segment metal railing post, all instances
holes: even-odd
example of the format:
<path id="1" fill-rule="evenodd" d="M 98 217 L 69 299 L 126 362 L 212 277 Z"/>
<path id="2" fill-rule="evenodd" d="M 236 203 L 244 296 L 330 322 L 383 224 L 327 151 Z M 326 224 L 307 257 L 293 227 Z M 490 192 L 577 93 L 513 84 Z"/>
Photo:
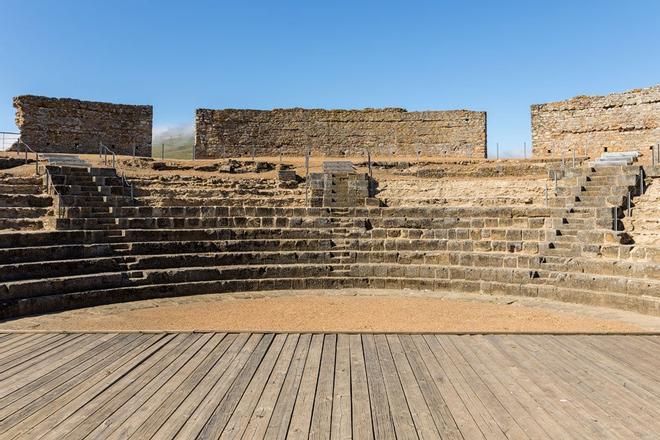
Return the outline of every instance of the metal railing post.
<path id="1" fill-rule="evenodd" d="M 613 228 L 615 232 L 618 232 L 618 208 L 615 206 L 612 207 L 613 221 Z"/>
<path id="2" fill-rule="evenodd" d="M 572 155 L 572 167 L 575 168 L 576 164 L 576 153 L 574 149 L 573 148 Z"/>
<path id="3" fill-rule="evenodd" d="M 640 196 L 644 194 L 644 171 L 642 167 L 640 167 L 639 180 L 639 190 L 640 190 L 639 194 Z"/>
<path id="4" fill-rule="evenodd" d="M 164 143 L 162 143 L 161 146 L 161 160 L 164 160 Z"/>
<path id="5" fill-rule="evenodd" d="M 627 216 L 630 217 L 631 215 L 631 193 L 629 190 L 627 198 Z"/>
<path id="6" fill-rule="evenodd" d="M 308 196 L 310 184 L 309 177 L 309 158 L 310 154 L 309 147 L 308 147 L 305 154 L 305 167 L 306 171 L 305 178 L 305 202 L 307 206 L 308 204 Z"/>

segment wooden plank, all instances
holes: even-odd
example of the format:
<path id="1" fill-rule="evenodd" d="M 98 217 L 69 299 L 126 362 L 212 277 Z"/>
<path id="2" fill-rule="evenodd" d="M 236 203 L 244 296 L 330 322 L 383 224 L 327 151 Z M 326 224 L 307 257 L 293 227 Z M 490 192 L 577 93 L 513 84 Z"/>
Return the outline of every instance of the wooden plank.
<path id="1" fill-rule="evenodd" d="M 181 344 L 164 359 L 158 365 L 160 372 L 155 368 L 151 368 L 148 374 L 141 375 L 134 383 L 142 382 L 144 386 L 129 386 L 116 395 L 112 400 L 106 403 L 90 417 L 83 422 L 67 435 L 71 439 L 82 433 L 79 438 L 107 438 L 108 434 L 123 424 L 133 424 L 132 420 L 135 413 L 140 410 L 147 401 L 158 392 L 161 387 L 165 386 L 171 381 L 175 381 L 180 369 L 190 362 L 211 338 L 213 334 L 207 333 L 205 334 L 192 334 L 187 336 Z M 149 377 L 153 373 L 157 373 L 150 381 Z M 97 424 L 96 428 L 92 427 Z"/>
<path id="2" fill-rule="evenodd" d="M 435 424 L 434 419 L 421 391 L 420 387 L 412 370 L 405 354 L 403 348 L 397 335 L 387 335 L 386 337 L 389 347 L 403 390 L 418 435 L 420 439 L 436 439 L 442 437 Z"/>
<path id="3" fill-rule="evenodd" d="M 9 377 L 13 377 L 16 371 L 23 370 L 25 365 L 33 365 L 39 362 L 50 359 L 53 352 L 61 346 L 74 343 L 81 335 L 65 335 L 61 334 L 51 338 L 45 338 L 34 344 L 20 346 L 8 353 L 6 363 L 0 366 L 0 381 L 4 380 Z"/>
<path id="4" fill-rule="evenodd" d="M 612 377 L 612 369 L 617 367 L 608 363 L 607 359 L 598 357 L 593 350 L 583 349 L 577 339 L 566 345 L 562 345 L 557 337 L 548 337 L 546 345 L 559 347 L 565 360 L 572 366 L 572 373 L 567 378 L 586 393 L 598 405 L 616 419 L 628 421 L 627 426 L 639 437 L 643 437 L 647 432 L 647 427 L 654 425 L 660 413 L 648 407 L 648 401 L 637 396 L 630 390 L 638 388 L 634 383 L 618 382 Z M 566 365 L 562 365 L 559 369 L 560 374 L 568 372 Z M 610 367 L 601 366 L 598 362 L 602 362 Z M 576 351 L 575 346 L 582 349 Z M 580 356 L 588 356 L 585 360 Z"/>
<path id="5" fill-rule="evenodd" d="M 398 374 L 385 335 L 375 335 L 374 338 L 382 373 L 390 409 L 390 413 L 397 438 L 418 438 L 417 432 L 415 426 Z"/>
<path id="6" fill-rule="evenodd" d="M 9 337 L 2 341 L 0 341 L 0 355 L 4 355 L 6 351 L 11 349 L 16 346 L 26 343 L 31 340 L 35 341 L 47 337 L 54 335 L 52 334 L 20 333 L 18 333 L 9 335 Z"/>
<path id="7" fill-rule="evenodd" d="M 576 337 L 576 341 L 592 347 L 592 350 L 609 359 L 620 367 L 616 371 L 625 369 L 626 376 L 630 379 L 636 378 L 635 382 L 647 391 L 652 392 L 656 391 L 653 385 L 657 384 L 658 365 L 660 365 L 660 350 L 653 345 L 649 348 L 649 344 L 640 338 L 635 336 L 605 336 L 581 335 Z M 633 378 L 627 375 L 634 374 Z"/>
<path id="8" fill-rule="evenodd" d="M 40 428 L 43 421 L 57 413 L 61 416 L 64 411 L 76 405 L 85 399 L 90 399 L 121 377 L 166 343 L 170 338 L 163 335 L 152 335 L 147 338 L 139 340 L 140 344 L 127 351 L 126 354 L 104 368 L 91 370 L 77 377 L 78 381 L 74 381 L 56 389 L 54 395 L 45 395 L 33 402 L 10 417 L 11 421 L 5 420 L 6 426 L 10 428 L 3 435 L 8 437 L 19 436 L 32 437 L 30 430 Z M 43 400 L 47 400 L 47 404 L 42 406 Z"/>
<path id="9" fill-rule="evenodd" d="M 17 380 L 10 386 L 3 387 L 2 393 L 7 394 L 0 397 L 0 421 L 17 410 L 28 404 L 35 399 L 45 394 L 75 376 L 80 370 L 75 368 L 87 369 L 114 350 L 119 349 L 121 341 L 130 338 L 135 339 L 138 335 L 124 335 L 108 334 L 92 338 L 88 344 L 64 357 L 53 360 L 48 369 L 42 368 L 31 369 Z"/>
<path id="10" fill-rule="evenodd" d="M 312 334 L 304 334 L 300 336 L 292 361 L 290 364 L 269 421 L 264 438 L 281 440 L 286 438 L 298 393 L 306 364 L 312 338 Z M 254 439 L 260 438 L 254 428 L 255 432 Z"/>
<path id="11" fill-rule="evenodd" d="M 274 334 L 267 334 L 263 336 L 243 367 L 238 372 L 236 377 L 222 399 L 216 405 L 215 409 L 197 437 L 204 438 L 218 438 L 229 420 L 233 414 L 245 392 L 254 378 L 262 362 L 268 353 L 270 355 L 267 361 L 271 365 L 266 365 L 265 369 L 271 369 L 275 361 L 285 339 L 284 335 L 277 335 L 277 347 L 272 351 L 269 350 L 272 345 L 275 338 Z M 254 399 L 255 404 L 263 388 L 263 384 L 267 379 L 267 373 L 258 377 L 257 382 L 263 378 L 261 390 L 253 390 L 258 394 Z M 256 384 L 257 389 L 259 384 Z"/>
<path id="12" fill-rule="evenodd" d="M 489 439 L 506 439 L 504 432 L 501 428 L 490 415 L 484 403 L 480 400 L 478 395 L 470 386 L 467 379 L 461 373 L 462 366 L 457 366 L 450 357 L 444 350 L 439 340 L 433 335 L 423 335 L 422 337 L 435 358 L 437 363 L 442 369 L 445 374 L 447 383 L 453 386 L 457 394 L 461 399 L 470 414 L 484 436 Z M 453 414 L 457 417 L 463 413 L 453 410 Z M 421 344 L 416 345 L 421 352 L 423 348 Z M 427 363 L 431 372 L 435 373 L 435 370 Z M 441 377 L 436 379 L 436 383 L 445 379 Z M 457 402 L 452 402 L 453 405 L 457 405 Z"/>
<path id="13" fill-rule="evenodd" d="M 396 436 L 390 410 L 383 374 L 381 368 L 375 341 L 373 334 L 366 334 L 362 336 L 362 342 L 371 408 L 371 416 L 373 423 L 373 428 L 375 439 L 395 439 Z"/>
<path id="14" fill-rule="evenodd" d="M 229 389 L 236 378 L 249 360 L 253 358 L 253 354 L 257 349 L 264 350 L 264 344 L 262 343 L 263 335 L 259 334 L 252 334 L 236 356 L 223 372 L 217 381 L 203 398 L 197 407 L 187 419 L 179 431 L 175 435 L 165 437 L 170 438 L 174 436 L 176 438 L 186 439 L 193 438 L 198 436 Z"/>
<path id="15" fill-rule="evenodd" d="M 446 410 L 439 402 L 439 416 L 446 420 L 453 419 L 457 426 L 461 434 L 464 438 L 475 439 L 485 438 L 483 434 L 473 417 L 449 378 L 443 367 L 438 361 L 425 340 L 421 335 L 402 335 L 400 338 L 404 347 L 410 346 L 412 344 L 417 351 L 424 365 L 419 365 L 414 371 L 419 371 L 421 376 L 425 368 L 447 407 Z M 411 346 L 407 352 L 414 354 Z M 464 397 L 468 399 L 469 395 Z"/>
<path id="16" fill-rule="evenodd" d="M 15 365 L 12 361 L 27 354 L 30 357 L 34 357 L 40 349 L 54 343 L 58 340 L 64 339 L 70 336 L 63 334 L 48 334 L 38 338 L 30 339 L 24 342 L 17 342 L 4 350 L 0 359 L 0 373 Z M 75 337 L 77 335 L 71 335 Z"/>
<path id="17" fill-rule="evenodd" d="M 102 423 L 105 417 L 121 406 L 132 396 L 159 374 L 168 364 L 169 359 L 176 359 L 186 347 L 188 341 L 199 336 L 188 334 L 177 334 L 158 350 L 145 359 L 139 364 L 108 385 L 103 392 L 92 397 L 77 400 L 78 407 L 71 408 L 58 418 L 52 416 L 48 419 L 46 424 L 42 423 L 40 429 L 44 429 L 48 426 L 47 432 L 41 433 L 43 439 L 60 439 L 65 437 L 69 440 L 81 439 L 88 435 L 92 430 Z M 57 424 L 50 419 L 58 419 Z M 39 434 L 39 429 L 34 432 Z"/>
<path id="18" fill-rule="evenodd" d="M 605 344 L 604 339 L 586 335 L 576 336 L 576 343 L 579 347 L 580 344 L 591 351 L 592 356 L 599 358 L 597 367 L 604 370 L 616 384 L 625 383 L 627 390 L 646 400 L 660 398 L 660 388 L 658 378 L 658 367 L 660 363 L 660 355 L 656 356 L 655 353 L 644 354 L 636 348 L 629 349 L 630 340 L 626 341 L 626 345 L 619 345 L 615 336 L 610 336 Z"/>
<path id="19" fill-rule="evenodd" d="M 323 348 L 323 335 L 317 334 L 313 334 L 303 373 L 297 395 L 287 434 L 287 438 L 294 439 L 307 439 L 309 432 L 319 372 L 322 348 Z"/>
<path id="20" fill-rule="evenodd" d="M 549 413 L 551 420 L 549 424 L 560 425 L 559 430 L 565 432 L 559 436 L 564 438 L 577 437 L 584 438 L 597 437 L 604 438 L 604 432 L 593 430 L 591 426 L 585 426 L 584 422 L 574 417 L 576 410 L 561 403 L 563 393 L 551 384 L 545 383 L 547 379 L 542 379 L 541 373 L 534 369 L 526 359 L 519 362 L 499 350 L 485 335 L 474 335 L 475 353 L 483 352 L 488 355 L 488 359 L 492 359 L 492 365 L 497 365 L 497 369 L 492 369 L 494 373 L 500 372 L 515 382 L 515 386 L 519 389 L 525 390 L 533 401 L 528 401 L 529 409 L 540 408 Z"/>
<path id="21" fill-rule="evenodd" d="M 564 400 L 573 403 L 579 408 L 584 408 L 584 415 L 583 420 L 585 424 L 593 424 L 595 429 L 601 428 L 607 435 L 619 438 L 635 438 L 635 434 L 626 426 L 606 412 L 590 398 L 591 392 L 585 392 L 584 388 L 578 387 L 560 371 L 565 365 L 567 361 L 558 350 L 553 349 L 547 345 L 549 337 L 528 338 L 524 335 L 507 337 L 508 344 L 515 342 L 526 356 L 533 356 L 539 364 L 537 375 L 547 372 L 553 378 L 552 383 L 563 388 Z M 576 368 L 571 365 L 571 369 Z"/>
<path id="22" fill-rule="evenodd" d="M 436 338 L 440 343 L 442 348 L 454 363 L 459 370 L 470 387 L 484 404 L 486 408 L 492 417 L 509 438 L 523 439 L 528 437 L 517 421 L 507 410 L 483 381 L 479 375 L 465 359 L 461 355 L 450 341 L 451 336 L 447 335 L 437 335 Z M 463 338 L 468 338 L 471 336 L 463 336 Z"/>
<path id="23" fill-rule="evenodd" d="M 354 438 L 365 439 L 374 439 L 371 415 L 371 404 L 364 356 L 361 336 L 357 334 L 349 335 L 350 367 L 351 390 L 352 434 Z"/>
<path id="24" fill-rule="evenodd" d="M 268 427 L 269 422 L 274 411 L 280 392 L 284 387 L 286 377 L 293 360 L 298 352 L 297 349 L 299 345 L 300 335 L 296 334 L 289 334 L 261 396 L 254 409 L 248 422 L 241 438 L 254 440 L 264 438 Z"/>
<path id="25" fill-rule="evenodd" d="M 184 417 L 191 413 L 199 402 L 196 398 L 195 390 L 204 391 L 204 395 L 221 374 L 229 363 L 248 339 L 248 334 L 237 335 L 228 333 L 213 349 L 208 356 L 180 386 L 163 401 L 133 433 L 128 432 L 124 433 L 122 428 L 108 437 L 115 439 L 125 439 L 129 437 L 133 439 L 139 439 L 156 437 L 156 432 L 169 422 L 170 428 L 178 423 L 183 424 Z M 176 433 L 179 425 L 174 429 L 170 429 Z M 202 393 L 198 391 L 198 396 Z"/>
<path id="26" fill-rule="evenodd" d="M 234 439 L 242 437 L 246 429 L 251 416 L 264 391 L 278 359 L 284 348 L 287 341 L 287 334 L 276 334 L 263 359 L 251 378 L 247 387 L 245 387 L 241 397 L 231 414 L 227 410 L 227 421 L 221 434 L 220 438 L 230 439 Z M 294 345 L 288 345 L 292 354 Z M 295 340 L 295 335 L 293 338 L 288 338 Z"/>
<path id="27" fill-rule="evenodd" d="M 208 333 L 205 343 L 179 371 L 143 403 L 138 407 L 133 409 L 128 418 L 114 429 L 107 428 L 103 435 L 103 439 L 117 438 L 122 439 L 126 439 L 141 427 L 147 419 L 151 416 L 170 398 L 179 396 L 177 392 L 181 392 L 184 384 L 205 362 L 209 362 L 209 359 L 218 345 L 225 337 L 226 333 Z M 103 424 L 111 423 L 118 418 L 117 412 Z M 119 411 L 125 411 L 124 406 Z"/>
<path id="28" fill-rule="evenodd" d="M 248 333 L 241 333 L 218 362 L 199 383 L 176 409 L 157 430 L 152 438 L 174 438 L 186 423 L 195 423 L 204 424 L 214 407 L 209 407 L 209 402 L 218 402 L 222 396 L 217 397 L 218 389 L 223 384 L 217 384 L 225 375 L 229 367 L 235 362 L 245 362 L 259 342 L 261 335 L 252 335 Z M 132 436 L 138 439 L 137 433 Z"/>
<path id="29" fill-rule="evenodd" d="M 351 371 L 350 367 L 351 363 L 349 335 L 343 334 L 338 334 L 337 338 L 335 362 L 334 383 L 334 394 L 333 398 L 330 437 L 333 439 L 352 439 L 351 391 Z"/>
<path id="30" fill-rule="evenodd" d="M 126 335 L 130 337 L 122 340 L 115 349 L 102 352 L 80 364 L 71 368 L 56 380 L 46 383 L 49 385 L 54 382 L 52 386 L 42 388 L 37 387 L 3 409 L 2 418 L 5 429 L 18 423 L 29 415 L 35 420 L 32 424 L 37 424 L 39 419 L 35 417 L 40 410 L 45 415 L 55 411 L 56 405 L 51 404 L 58 400 L 63 401 L 65 395 L 77 391 L 82 384 L 97 372 L 115 364 L 123 358 L 128 361 L 131 356 L 146 348 L 147 337 L 139 335 Z M 122 356 L 113 356 L 117 349 L 122 352 Z M 48 417 L 43 414 L 43 418 Z"/>
<path id="31" fill-rule="evenodd" d="M 502 380 L 509 375 L 502 373 L 502 365 L 497 364 L 497 374 L 486 366 L 494 363 L 493 358 L 479 357 L 472 348 L 478 335 L 473 335 L 468 338 L 464 337 L 459 340 L 455 337 L 448 340 L 471 366 L 518 424 L 524 430 L 528 437 L 536 439 L 545 438 L 566 438 L 570 435 L 553 422 L 545 411 L 538 407 L 525 391 L 508 379 L 504 384 Z"/>
<path id="32" fill-rule="evenodd" d="M 578 335 L 569 345 L 561 338 L 553 337 L 551 342 L 567 352 L 569 358 L 580 365 L 584 365 L 584 370 L 580 373 L 584 374 L 588 371 L 593 380 L 586 385 L 592 387 L 594 380 L 599 380 L 598 385 L 601 390 L 615 394 L 617 398 L 617 404 L 613 409 L 617 411 L 624 411 L 628 408 L 634 408 L 632 416 L 641 422 L 648 421 L 660 415 L 654 408 L 647 408 L 646 401 L 657 399 L 656 395 L 641 388 L 638 383 L 646 380 L 645 376 L 639 374 L 629 369 L 624 365 L 609 357 L 597 350 L 592 346 L 583 344 Z M 603 393 L 598 393 L 598 397 L 603 397 Z"/>
<path id="33" fill-rule="evenodd" d="M 309 435 L 309 439 L 326 439 L 330 437 L 330 430 L 332 413 L 335 359 L 336 351 L 336 334 L 324 335 L 324 340 L 318 380 L 315 395 L 312 417 Z"/>
<path id="34" fill-rule="evenodd" d="M 405 353 L 416 382 L 423 398 L 426 402 L 432 418 L 442 439 L 462 439 L 463 437 L 450 410 L 438 389 L 421 356 L 411 339 L 409 335 L 402 335 L 397 338 L 401 347 L 401 351 Z M 390 343 L 391 349 L 394 345 Z M 400 372 L 401 377 L 401 368 L 398 368 Z"/>

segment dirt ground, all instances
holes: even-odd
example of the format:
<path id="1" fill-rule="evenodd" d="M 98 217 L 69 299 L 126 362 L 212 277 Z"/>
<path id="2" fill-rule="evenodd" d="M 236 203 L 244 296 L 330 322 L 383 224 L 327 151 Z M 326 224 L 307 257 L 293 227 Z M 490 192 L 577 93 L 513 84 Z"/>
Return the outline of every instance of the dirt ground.
<path id="1" fill-rule="evenodd" d="M 152 300 L 96 307 L 0 322 L 0 331 L 15 330 L 67 331 L 217 331 L 304 332 L 442 332 L 459 333 L 476 332 L 619 333 L 660 331 L 660 318 L 595 307 L 589 307 L 536 299 L 406 291 L 346 289 L 341 291 L 305 291 L 293 293 L 286 291 L 257 292 L 209 295 Z"/>

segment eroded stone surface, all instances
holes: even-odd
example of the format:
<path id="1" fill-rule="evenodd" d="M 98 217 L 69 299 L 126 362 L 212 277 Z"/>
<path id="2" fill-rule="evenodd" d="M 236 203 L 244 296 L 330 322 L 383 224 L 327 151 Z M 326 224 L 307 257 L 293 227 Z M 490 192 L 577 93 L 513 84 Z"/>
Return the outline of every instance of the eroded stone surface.
<path id="1" fill-rule="evenodd" d="M 151 106 L 143 105 L 131 105 L 84 101 L 66 98 L 53 98 L 29 95 L 23 95 L 14 98 L 13 104 L 16 109 L 16 124 L 20 130 L 22 140 L 40 153 L 48 152 L 57 153 L 98 153 L 100 141 L 118 154 L 132 155 L 134 146 L 138 156 L 151 156 L 153 110 Z"/>
<path id="2" fill-rule="evenodd" d="M 227 109 L 223 110 L 198 109 L 196 113 L 196 157 L 203 158 L 248 156 L 254 152 L 258 156 L 275 156 L 279 154 L 303 156 L 309 147 L 314 154 L 332 156 L 363 156 L 367 147 L 377 154 L 415 155 L 419 152 L 423 156 L 446 156 L 482 158 L 486 157 L 486 113 L 465 110 L 410 112 L 403 109 L 387 108 L 362 110 L 278 109 L 272 111 Z"/>
<path id="3" fill-rule="evenodd" d="M 570 155 L 574 152 L 596 157 L 604 152 L 625 151 L 639 151 L 645 154 L 645 158 L 650 158 L 650 147 L 658 143 L 660 132 L 660 84 L 652 87 L 634 90 L 602 96 L 579 96 L 563 101 L 531 105 L 533 155 L 536 157 Z"/>

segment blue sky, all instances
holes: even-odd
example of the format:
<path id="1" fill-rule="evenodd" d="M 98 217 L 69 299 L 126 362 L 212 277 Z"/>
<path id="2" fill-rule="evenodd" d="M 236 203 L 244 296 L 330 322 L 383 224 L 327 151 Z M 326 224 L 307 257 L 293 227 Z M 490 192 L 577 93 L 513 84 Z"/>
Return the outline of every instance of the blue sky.
<path id="1" fill-rule="evenodd" d="M 648 1 L 428 1 L 334 1 L 330 2 L 290 1 L 70 1 L 2 0 L 0 34 L 0 130 L 15 129 L 11 97 L 22 93 L 138 104 L 153 104 L 155 127 L 193 123 L 195 108 L 260 108 L 295 107 L 334 108 L 403 107 L 410 110 L 441 109 L 471 109 L 488 111 L 489 154 L 494 155 L 496 141 L 503 151 L 521 154 L 523 141 L 530 145 L 529 105 L 585 94 L 603 94 L 660 83 L 660 1 Z"/>

